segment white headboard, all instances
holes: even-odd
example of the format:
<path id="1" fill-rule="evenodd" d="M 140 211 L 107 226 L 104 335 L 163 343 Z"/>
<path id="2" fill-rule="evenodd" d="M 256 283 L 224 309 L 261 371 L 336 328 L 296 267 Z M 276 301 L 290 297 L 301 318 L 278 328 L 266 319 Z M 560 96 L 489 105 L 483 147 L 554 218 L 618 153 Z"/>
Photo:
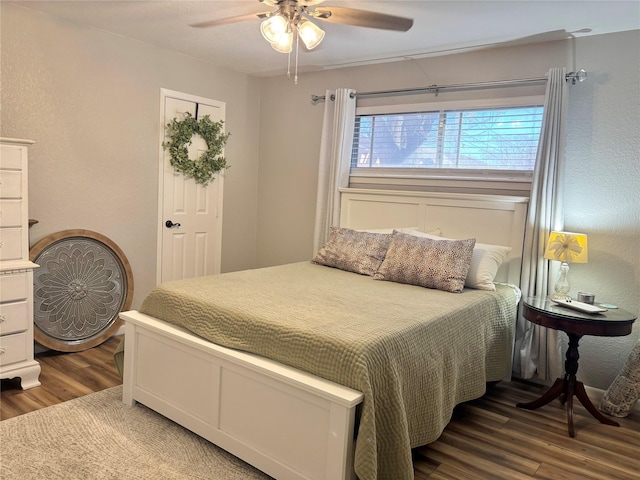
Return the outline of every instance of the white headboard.
<path id="1" fill-rule="evenodd" d="M 513 248 L 508 261 L 499 271 L 495 281 L 508 282 L 519 286 L 525 224 L 529 198 L 522 197 L 476 194 L 463 194 L 359 189 L 345 188 L 341 190 L 341 209 L 340 226 L 355 229 L 367 229 L 413 227 L 426 233 L 440 228 L 442 237 L 457 239 L 475 238 L 478 243 L 508 246 Z"/>

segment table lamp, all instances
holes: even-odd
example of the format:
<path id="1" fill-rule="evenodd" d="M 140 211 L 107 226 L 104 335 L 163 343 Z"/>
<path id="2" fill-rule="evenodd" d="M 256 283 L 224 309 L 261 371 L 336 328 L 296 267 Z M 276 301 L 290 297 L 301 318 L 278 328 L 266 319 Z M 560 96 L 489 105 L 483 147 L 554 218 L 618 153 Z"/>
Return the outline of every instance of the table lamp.
<path id="1" fill-rule="evenodd" d="M 568 294 L 570 287 L 567 276 L 569 269 L 568 263 L 587 263 L 588 259 L 587 234 L 551 231 L 549 237 L 544 255 L 544 259 L 559 261 L 561 262 L 558 279 L 554 285 L 555 292 L 550 298 L 563 300 L 570 299 Z"/>

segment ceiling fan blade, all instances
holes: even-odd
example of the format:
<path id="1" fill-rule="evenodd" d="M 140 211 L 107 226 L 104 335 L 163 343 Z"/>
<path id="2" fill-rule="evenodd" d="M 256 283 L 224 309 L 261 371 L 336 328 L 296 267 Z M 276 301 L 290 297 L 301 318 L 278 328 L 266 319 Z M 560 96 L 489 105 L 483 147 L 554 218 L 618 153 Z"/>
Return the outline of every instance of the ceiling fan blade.
<path id="1" fill-rule="evenodd" d="M 380 29 L 400 31 L 407 31 L 413 26 L 413 19 L 368 11 L 339 7 L 326 7 L 324 8 L 316 8 L 312 13 L 313 17 L 330 22 L 344 24 Z"/>
<path id="2" fill-rule="evenodd" d="M 200 28 L 204 28 L 245 21 L 248 20 L 260 19 L 265 18 L 271 14 L 270 12 L 264 12 L 262 13 L 258 13 L 229 17 L 207 21 L 193 24 L 190 24 L 191 27 Z"/>

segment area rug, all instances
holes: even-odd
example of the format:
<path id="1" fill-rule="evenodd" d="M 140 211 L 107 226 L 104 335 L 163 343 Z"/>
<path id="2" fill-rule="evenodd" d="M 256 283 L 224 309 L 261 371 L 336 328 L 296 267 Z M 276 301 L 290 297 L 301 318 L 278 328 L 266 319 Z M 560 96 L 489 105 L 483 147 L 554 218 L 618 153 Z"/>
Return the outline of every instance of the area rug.
<path id="1" fill-rule="evenodd" d="M 121 402 L 122 385 L 0 422 L 0 480 L 76 479 L 89 480 L 125 479 L 143 480 L 194 479 L 241 480 L 270 478 L 232 455 L 142 405 L 128 407 Z"/>

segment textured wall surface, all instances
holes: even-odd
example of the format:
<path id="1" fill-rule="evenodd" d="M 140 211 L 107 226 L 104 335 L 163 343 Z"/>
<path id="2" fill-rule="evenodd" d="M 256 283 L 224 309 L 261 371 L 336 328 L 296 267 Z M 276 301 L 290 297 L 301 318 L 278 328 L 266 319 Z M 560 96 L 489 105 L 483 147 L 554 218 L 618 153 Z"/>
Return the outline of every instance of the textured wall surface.
<path id="1" fill-rule="evenodd" d="M 594 293 L 597 301 L 615 304 L 638 315 L 640 311 L 640 30 L 621 34 L 596 36 L 578 39 L 575 49 L 577 66 L 588 71 L 588 80 L 570 90 L 567 139 L 565 210 L 565 226 L 567 230 L 587 233 L 589 242 L 589 263 L 572 266 L 570 272 L 571 292 L 586 291 Z M 586 337 L 581 341 L 580 377 L 586 384 L 597 388 L 606 389 L 622 366 L 640 337 L 640 321 L 636 321 L 632 335 L 625 337 Z"/>
<path id="2" fill-rule="evenodd" d="M 30 151 L 30 217 L 40 220 L 31 230 L 32 242 L 58 231 L 77 228 L 93 230 L 105 235 L 119 245 L 131 263 L 135 286 L 133 308 L 137 307 L 155 283 L 158 210 L 158 173 L 160 133 L 160 89 L 164 88 L 226 102 L 226 129 L 233 134 L 226 147 L 226 155 L 231 166 L 225 175 L 222 270 L 226 271 L 254 267 L 256 258 L 257 162 L 258 117 L 254 113 L 259 103 L 259 88 L 257 79 L 116 35 L 63 22 L 29 10 L 1 3 L 2 64 L 1 115 L 2 136 L 33 139 L 36 143 Z"/>

